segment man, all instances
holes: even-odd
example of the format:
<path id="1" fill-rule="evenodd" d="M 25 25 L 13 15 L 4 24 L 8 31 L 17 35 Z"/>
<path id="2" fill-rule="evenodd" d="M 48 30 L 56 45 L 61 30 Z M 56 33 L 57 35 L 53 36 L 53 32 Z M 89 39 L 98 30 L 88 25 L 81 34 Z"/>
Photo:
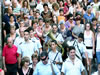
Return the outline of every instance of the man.
<path id="1" fill-rule="evenodd" d="M 56 75 L 60 75 L 60 73 L 58 69 L 55 65 L 51 64 L 49 60 L 48 62 L 48 53 L 45 51 L 44 50 L 41 54 L 41 61 L 37 64 L 34 72 L 33 75 L 53 75 L 54 72 L 55 74 Z"/>
<path id="2" fill-rule="evenodd" d="M 37 49 L 36 45 L 30 40 L 29 39 L 29 32 L 30 31 L 26 30 L 24 32 L 24 39 L 25 41 L 21 44 L 18 46 L 18 51 L 17 51 L 19 55 L 18 62 L 18 66 L 20 69 L 21 58 L 25 56 L 28 56 L 30 59 L 30 63 L 32 63 L 31 57 L 33 54 Z M 30 67 L 32 67 L 31 65 Z"/>
<path id="3" fill-rule="evenodd" d="M 50 61 L 57 65 L 58 68 L 61 72 L 61 66 L 63 61 L 62 60 L 62 55 L 59 51 L 58 53 L 57 47 L 57 43 L 54 39 L 52 42 L 51 40 L 51 49 L 53 50 L 50 51 L 48 56 Z"/>
<path id="4" fill-rule="evenodd" d="M 22 44 L 23 41 L 24 43 L 24 28 L 20 28 L 19 30 L 20 36 L 17 37 L 14 42 L 14 45 L 18 46 L 17 47 L 21 44 Z"/>
<path id="5" fill-rule="evenodd" d="M 58 30 L 57 24 L 56 26 L 55 24 L 52 26 L 53 30 L 52 28 L 53 37 L 56 39 L 57 43 L 61 44 L 65 41 L 64 40 L 61 34 L 57 32 Z M 49 39 L 50 41 L 50 38 L 52 38 L 47 36 L 45 41 L 46 43 Z"/>
<path id="6" fill-rule="evenodd" d="M 69 56 L 63 64 L 61 72 L 63 73 L 60 75 L 74 75 L 72 74 L 77 75 L 85 75 L 84 72 L 84 67 L 81 61 L 75 57 L 75 53 L 76 55 L 75 51 L 76 52 L 74 47 L 72 46 L 70 46 L 69 49 Z"/>
<path id="7" fill-rule="evenodd" d="M 17 59 L 18 55 L 17 52 L 17 48 L 14 44 L 13 46 L 13 40 L 10 36 L 7 40 L 7 45 L 4 46 L 2 55 L 3 57 L 3 63 L 5 74 L 6 75 L 17 75 Z"/>
<path id="8" fill-rule="evenodd" d="M 76 57 L 81 60 L 82 60 L 82 56 L 84 58 L 86 58 L 87 62 L 87 64 L 89 64 L 88 55 L 86 51 L 86 47 L 84 43 L 83 42 L 84 37 L 83 33 L 80 33 L 77 40 L 76 38 L 74 41 L 70 41 L 70 43 L 68 40 L 67 44 L 70 46 L 74 46 L 76 50 Z"/>

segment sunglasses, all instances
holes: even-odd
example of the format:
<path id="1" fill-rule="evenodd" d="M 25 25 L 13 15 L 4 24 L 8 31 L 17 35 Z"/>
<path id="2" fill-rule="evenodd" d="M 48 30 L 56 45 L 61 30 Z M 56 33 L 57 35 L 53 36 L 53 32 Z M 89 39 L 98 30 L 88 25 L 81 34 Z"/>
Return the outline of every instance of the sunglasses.
<path id="1" fill-rule="evenodd" d="M 43 61 L 45 61 L 47 57 L 43 58 L 45 59 L 40 59 Z"/>

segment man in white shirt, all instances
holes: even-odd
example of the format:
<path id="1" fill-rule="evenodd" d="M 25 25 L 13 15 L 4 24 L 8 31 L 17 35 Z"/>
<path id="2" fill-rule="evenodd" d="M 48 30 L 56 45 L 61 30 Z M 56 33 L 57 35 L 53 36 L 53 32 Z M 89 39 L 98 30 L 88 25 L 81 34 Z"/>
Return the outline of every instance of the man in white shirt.
<path id="1" fill-rule="evenodd" d="M 80 60 L 77 58 L 75 56 L 76 53 L 74 52 L 76 52 L 74 47 L 72 46 L 70 46 L 69 49 L 69 56 L 63 64 L 61 72 L 63 73 L 60 75 L 74 75 L 72 74 L 77 75 L 85 75 L 84 72 L 84 67 L 81 61 L 82 60 Z"/>
<path id="2" fill-rule="evenodd" d="M 57 49 L 57 43 L 54 39 L 52 42 L 51 40 L 51 51 L 50 51 L 48 56 L 50 61 L 57 65 L 58 68 L 61 72 L 61 66 L 63 61 L 62 60 L 62 55 Z"/>

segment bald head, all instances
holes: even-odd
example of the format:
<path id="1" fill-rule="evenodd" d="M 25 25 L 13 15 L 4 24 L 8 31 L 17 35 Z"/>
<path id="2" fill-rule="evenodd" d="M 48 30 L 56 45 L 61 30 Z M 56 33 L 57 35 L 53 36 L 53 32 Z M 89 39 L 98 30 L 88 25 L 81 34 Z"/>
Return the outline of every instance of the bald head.
<path id="1" fill-rule="evenodd" d="M 8 47 L 12 47 L 13 43 L 13 39 L 10 37 L 8 37 L 7 42 Z"/>

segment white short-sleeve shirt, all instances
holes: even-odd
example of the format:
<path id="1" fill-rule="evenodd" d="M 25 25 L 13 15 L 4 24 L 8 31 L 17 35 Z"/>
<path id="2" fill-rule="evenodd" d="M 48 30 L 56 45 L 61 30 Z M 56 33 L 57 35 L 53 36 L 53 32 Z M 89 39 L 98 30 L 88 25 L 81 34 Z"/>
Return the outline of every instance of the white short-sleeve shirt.
<path id="1" fill-rule="evenodd" d="M 80 60 L 76 58 L 75 57 L 74 64 L 72 62 L 69 57 L 68 57 L 64 63 L 63 64 L 61 72 L 62 72 L 66 75 L 74 75 L 72 74 L 77 75 L 81 75 L 81 73 L 84 69 L 84 67 L 81 61 L 82 60 Z"/>

